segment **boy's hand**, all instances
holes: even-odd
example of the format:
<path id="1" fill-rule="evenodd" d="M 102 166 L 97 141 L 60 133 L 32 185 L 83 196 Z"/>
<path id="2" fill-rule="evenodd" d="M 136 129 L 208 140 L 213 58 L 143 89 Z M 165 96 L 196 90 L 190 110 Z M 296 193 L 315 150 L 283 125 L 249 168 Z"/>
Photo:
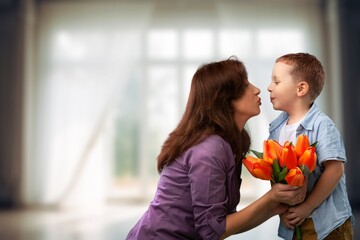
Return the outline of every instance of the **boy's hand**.
<path id="1" fill-rule="evenodd" d="M 309 217 L 312 211 L 308 204 L 303 203 L 294 207 L 290 207 L 286 213 L 286 221 L 284 221 L 285 226 L 290 226 L 301 225 L 305 220 L 305 219 Z"/>
<path id="2" fill-rule="evenodd" d="M 280 219 L 280 220 L 284 225 L 285 227 L 290 229 L 294 229 L 294 225 L 291 224 L 289 219 L 287 217 L 288 212 L 286 212 L 284 213 L 279 215 Z"/>

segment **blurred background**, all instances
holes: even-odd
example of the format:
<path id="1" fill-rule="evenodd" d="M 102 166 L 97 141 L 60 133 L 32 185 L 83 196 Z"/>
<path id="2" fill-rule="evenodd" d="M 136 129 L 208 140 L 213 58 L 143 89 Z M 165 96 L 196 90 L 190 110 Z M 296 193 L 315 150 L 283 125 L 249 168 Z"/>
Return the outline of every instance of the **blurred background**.
<path id="1" fill-rule="evenodd" d="M 360 1 L 353 0 L 196 0 L 0 0 L 0 239 L 22 240 L 85 239 L 109 240 L 125 238 L 127 233 L 143 213 L 153 196 L 158 178 L 156 159 L 164 140 L 180 119 L 185 106 L 192 76 L 199 65 L 227 58 L 234 55 L 244 62 L 248 70 L 250 81 L 261 89 L 262 113 L 249 121 L 247 127 L 253 139 L 252 149 L 261 149 L 263 140 L 268 137 L 268 123 L 280 113 L 272 109 L 267 90 L 274 60 L 281 55 L 291 52 L 308 52 L 318 57 L 325 67 L 327 77 L 325 87 L 317 103 L 335 122 L 344 139 L 348 160 L 346 167 L 348 193 L 355 216 L 360 215 L 360 194 L 358 190 L 360 163 L 357 156 L 358 135 L 360 135 L 360 73 Z M 239 209 L 253 201 L 270 188 L 267 182 L 255 179 L 243 171 L 242 198 Z M 278 218 L 274 217 L 259 227 L 230 239 L 276 239 Z M 359 223 L 355 224 L 355 239 L 360 239 Z"/>

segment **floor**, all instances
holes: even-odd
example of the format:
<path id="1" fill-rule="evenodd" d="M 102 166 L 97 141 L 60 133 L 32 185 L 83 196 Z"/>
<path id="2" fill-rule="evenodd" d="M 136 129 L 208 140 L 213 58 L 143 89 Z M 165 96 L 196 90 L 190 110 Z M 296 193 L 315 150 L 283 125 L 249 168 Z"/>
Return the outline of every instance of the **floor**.
<path id="1" fill-rule="evenodd" d="M 136 204 L 138 205 L 131 204 L 123 205 L 111 205 L 91 210 L 87 209 L 79 210 L 63 210 L 49 209 L 45 210 L 33 209 L 18 211 L 0 211 L 0 239 L 3 240 L 121 240 L 125 238 L 129 230 L 146 209 L 146 205 Z M 275 240 L 279 239 L 276 235 L 278 218 L 274 217 L 255 229 L 239 235 L 233 236 L 227 239 L 236 239 L 249 240 L 260 239 Z M 355 230 L 355 240 L 360 240 L 360 225 L 356 223 Z M 360 211 L 354 213 L 360 219 Z"/>

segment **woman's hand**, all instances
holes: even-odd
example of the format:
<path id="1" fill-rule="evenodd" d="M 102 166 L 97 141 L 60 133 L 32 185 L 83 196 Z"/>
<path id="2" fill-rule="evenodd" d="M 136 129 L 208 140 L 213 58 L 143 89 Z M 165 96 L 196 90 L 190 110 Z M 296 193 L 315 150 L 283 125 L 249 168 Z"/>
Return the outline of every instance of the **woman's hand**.
<path id="1" fill-rule="evenodd" d="M 273 200 L 278 202 L 285 203 L 291 206 L 293 206 L 302 202 L 303 202 L 306 196 L 307 186 L 307 184 L 305 184 L 301 187 L 294 187 L 286 184 L 276 183 L 272 185 L 271 194 Z"/>
<path id="2" fill-rule="evenodd" d="M 288 210 L 289 206 L 287 204 L 281 203 L 278 202 L 278 204 L 273 210 L 273 215 L 279 215 L 286 214 Z"/>

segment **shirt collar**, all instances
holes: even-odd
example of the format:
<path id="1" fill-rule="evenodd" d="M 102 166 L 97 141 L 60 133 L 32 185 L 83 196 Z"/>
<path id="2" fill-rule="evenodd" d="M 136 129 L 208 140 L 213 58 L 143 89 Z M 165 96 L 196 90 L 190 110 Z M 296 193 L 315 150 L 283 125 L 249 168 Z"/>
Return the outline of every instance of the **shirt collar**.
<path id="1" fill-rule="evenodd" d="M 310 131 L 311 130 L 313 130 L 313 127 L 317 118 L 317 117 L 321 112 L 319 108 L 316 103 L 313 103 L 307 114 L 304 118 L 300 124 L 303 128 Z"/>
<path id="2" fill-rule="evenodd" d="M 312 130 L 315 122 L 316 118 L 321 112 L 319 108 L 315 102 L 314 102 L 306 115 L 303 119 L 300 124 L 300 128 L 301 127 L 307 130 Z M 278 117 L 269 124 L 269 128 L 270 132 L 277 128 L 281 125 L 287 120 L 289 116 L 286 112 L 282 112 Z"/>

